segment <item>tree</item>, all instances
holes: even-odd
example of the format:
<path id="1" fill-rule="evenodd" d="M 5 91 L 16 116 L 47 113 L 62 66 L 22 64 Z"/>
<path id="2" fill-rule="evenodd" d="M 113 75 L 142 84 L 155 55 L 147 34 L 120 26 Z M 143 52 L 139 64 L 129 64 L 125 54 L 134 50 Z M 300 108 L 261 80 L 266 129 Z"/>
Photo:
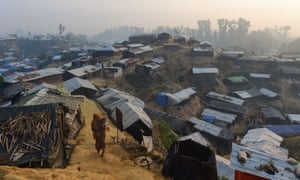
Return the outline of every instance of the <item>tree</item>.
<path id="1" fill-rule="evenodd" d="M 66 28 L 65 27 L 64 25 L 60 24 L 59 27 L 59 37 L 61 37 L 63 32 L 64 32 Z"/>
<path id="2" fill-rule="evenodd" d="M 237 30 L 236 28 L 238 38 L 242 39 L 241 40 L 245 38 L 248 34 L 248 32 L 250 25 L 250 21 L 247 20 L 243 18 L 239 18 L 237 23 L 238 25 Z"/>
<path id="3" fill-rule="evenodd" d="M 198 23 L 199 33 L 199 35 L 201 40 L 211 40 L 212 35 L 211 24 L 210 20 L 208 19 L 206 20 L 200 20 L 196 23 Z"/>
<path id="4" fill-rule="evenodd" d="M 225 41 L 228 29 L 228 20 L 223 18 L 222 19 L 218 19 L 218 41 L 221 46 L 226 42 L 223 41 Z"/>
<path id="5" fill-rule="evenodd" d="M 0 75 L 0 83 L 3 82 L 4 82 L 4 78 Z"/>

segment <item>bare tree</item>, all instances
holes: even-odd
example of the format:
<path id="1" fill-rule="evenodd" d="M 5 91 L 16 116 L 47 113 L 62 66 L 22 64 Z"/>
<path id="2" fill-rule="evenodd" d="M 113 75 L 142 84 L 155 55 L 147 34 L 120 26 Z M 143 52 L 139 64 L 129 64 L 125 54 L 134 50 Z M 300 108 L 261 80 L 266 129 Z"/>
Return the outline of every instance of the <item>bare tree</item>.
<path id="1" fill-rule="evenodd" d="M 64 25 L 60 24 L 59 27 L 59 37 L 61 37 L 63 32 L 64 32 L 66 28 L 65 27 Z"/>

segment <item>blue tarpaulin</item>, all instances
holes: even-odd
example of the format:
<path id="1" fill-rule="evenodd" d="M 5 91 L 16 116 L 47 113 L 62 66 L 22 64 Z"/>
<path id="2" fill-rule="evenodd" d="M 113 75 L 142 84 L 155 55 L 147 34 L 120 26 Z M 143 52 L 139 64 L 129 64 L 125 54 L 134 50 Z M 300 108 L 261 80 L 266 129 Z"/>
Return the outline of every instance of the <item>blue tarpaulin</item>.
<path id="1" fill-rule="evenodd" d="M 215 118 L 215 116 L 204 115 L 203 117 L 202 115 L 202 119 L 207 122 L 212 123 L 214 122 Z"/>
<path id="2" fill-rule="evenodd" d="M 284 137 L 291 136 L 299 136 L 300 134 L 300 125 L 268 125 L 265 127 L 277 134 Z"/>
<path id="3" fill-rule="evenodd" d="M 159 93 L 158 95 L 157 93 L 156 100 L 155 98 L 156 104 L 157 104 L 161 106 L 167 106 L 168 104 L 168 97 L 163 93 Z"/>

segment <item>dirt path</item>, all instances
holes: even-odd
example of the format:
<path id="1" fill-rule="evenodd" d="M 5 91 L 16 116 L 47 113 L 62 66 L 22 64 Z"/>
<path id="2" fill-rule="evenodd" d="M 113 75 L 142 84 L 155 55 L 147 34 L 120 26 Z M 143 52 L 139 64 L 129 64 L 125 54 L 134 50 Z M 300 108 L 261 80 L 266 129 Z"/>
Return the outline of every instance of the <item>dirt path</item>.
<path id="1" fill-rule="evenodd" d="M 46 180 L 51 179 L 68 180 L 72 179 L 105 180 L 109 180 L 113 179 L 120 180 L 150 180 L 165 179 L 159 174 L 137 165 L 130 159 L 130 155 L 124 148 L 119 145 L 114 143 L 111 136 L 116 136 L 116 129 L 110 121 L 110 129 L 107 133 L 106 140 L 107 147 L 104 157 L 100 157 L 100 155 L 96 153 L 94 146 L 94 140 L 90 129 L 90 125 L 93 113 L 101 113 L 101 109 L 98 108 L 94 101 L 87 99 L 86 98 L 82 106 L 82 112 L 85 118 L 85 125 L 76 139 L 77 144 L 72 155 L 68 166 L 64 169 L 40 169 L 20 168 L 9 166 L 0 166 L 0 179 L 7 179 L 11 180 L 26 179 Z M 121 132 L 121 138 L 127 135 Z"/>

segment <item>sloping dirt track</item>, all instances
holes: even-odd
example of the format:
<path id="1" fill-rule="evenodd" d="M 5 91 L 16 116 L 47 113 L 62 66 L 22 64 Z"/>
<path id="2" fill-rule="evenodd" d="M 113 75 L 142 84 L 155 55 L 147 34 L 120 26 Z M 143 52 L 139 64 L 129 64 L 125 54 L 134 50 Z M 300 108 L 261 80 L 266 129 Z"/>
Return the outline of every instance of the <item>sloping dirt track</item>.
<path id="1" fill-rule="evenodd" d="M 85 124 L 76 139 L 76 146 L 72 155 L 68 166 L 64 169 L 42 169 L 20 168 L 9 166 L 0 166 L 0 179 L 17 180 L 46 180 L 51 179 L 68 180 L 73 179 L 102 180 L 110 180 L 114 179 L 119 180 L 151 180 L 164 179 L 158 171 L 152 170 L 136 165 L 132 159 L 132 157 L 121 145 L 114 143 L 113 137 L 117 136 L 117 131 L 114 125 L 109 121 L 110 130 L 107 131 L 106 142 L 106 152 L 103 158 L 98 153 L 97 155 L 94 145 L 94 141 L 90 127 L 91 120 L 94 113 L 99 113 L 105 116 L 101 108 L 98 107 L 94 101 L 87 99 L 86 98 L 82 106 L 82 113 L 85 119 Z M 128 135 L 119 132 L 119 136 L 124 138 Z"/>

